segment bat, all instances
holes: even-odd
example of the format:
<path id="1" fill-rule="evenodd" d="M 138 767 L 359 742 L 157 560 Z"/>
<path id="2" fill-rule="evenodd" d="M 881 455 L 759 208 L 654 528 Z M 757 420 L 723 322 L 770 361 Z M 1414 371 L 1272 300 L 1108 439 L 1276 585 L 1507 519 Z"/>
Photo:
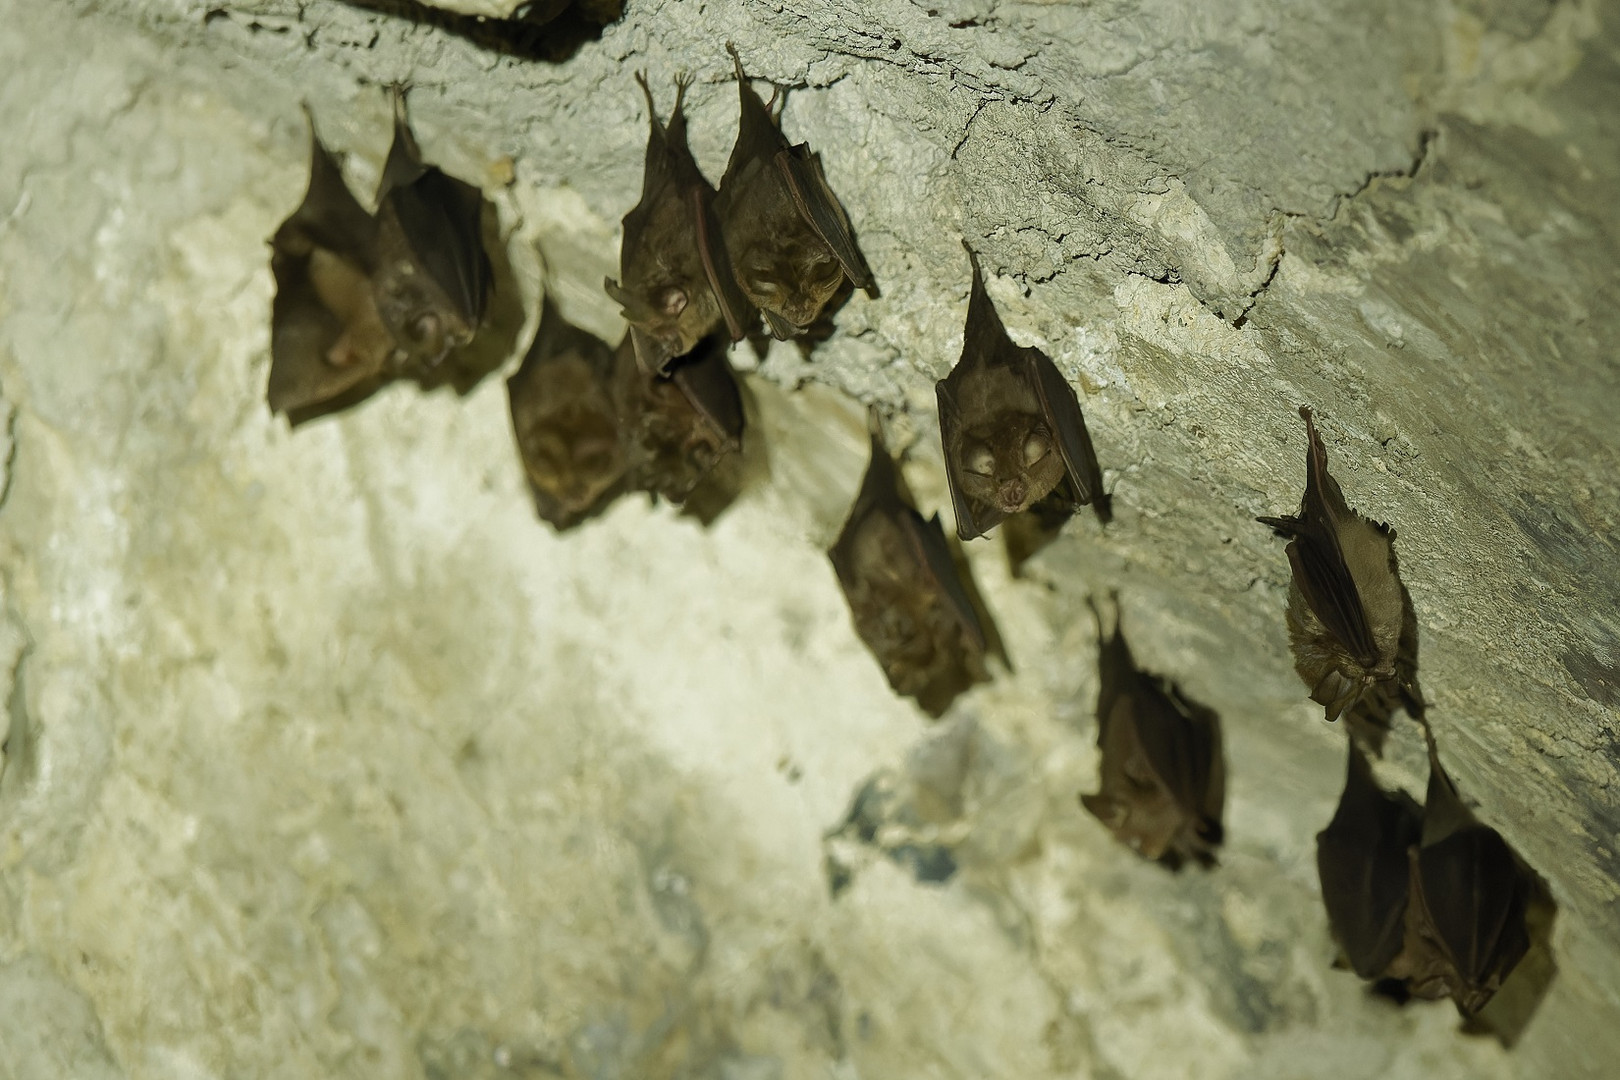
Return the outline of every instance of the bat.
<path id="1" fill-rule="evenodd" d="M 790 145 L 779 129 L 779 119 L 752 89 L 735 48 L 728 46 L 734 61 L 741 102 L 739 132 L 714 204 L 741 292 L 763 314 L 775 337 L 785 339 L 803 333 L 819 316 L 847 278 L 858 288 L 871 288 L 872 278 L 853 240 L 847 215 L 826 181 L 818 156 L 806 144 Z"/>
<path id="2" fill-rule="evenodd" d="M 293 424 L 361 400 L 383 384 L 395 345 L 375 302 L 370 280 L 376 264 L 377 228 L 372 216 L 359 205 L 344 180 L 337 164 L 320 140 L 311 116 L 311 165 L 307 192 L 301 205 L 280 225 L 271 240 L 273 274 L 276 285 L 271 322 L 271 363 L 266 396 L 272 412 L 285 414 Z"/>
<path id="3" fill-rule="evenodd" d="M 403 91 L 394 89 L 394 136 L 377 194 L 377 264 L 372 280 L 378 309 L 397 346 L 394 363 L 398 373 L 421 378 L 431 374 L 451 351 L 469 344 L 483 322 L 492 290 L 493 268 L 480 236 L 484 201 L 480 190 L 425 163 L 406 119 Z"/>
<path id="4" fill-rule="evenodd" d="M 960 539 L 974 539 L 1054 492 L 1072 505 L 1093 504 L 1103 521 L 1109 518 L 1100 470 L 1075 392 L 1048 357 L 1036 349 L 1017 346 L 1010 339 L 986 291 L 976 254 L 968 247 L 973 276 L 962 354 L 951 374 L 936 384 L 946 470 Z"/>
<path id="5" fill-rule="evenodd" d="M 1352 740 L 1349 745 L 1347 775 L 1339 806 L 1327 828 L 1317 834 L 1317 864 L 1323 899 L 1333 934 L 1349 966 L 1364 980 L 1384 979 L 1406 941 L 1409 886 L 1408 849 L 1419 842 L 1423 823 L 1422 809 L 1403 792 L 1389 793 L 1380 788 L 1360 747 Z"/>
<path id="6" fill-rule="evenodd" d="M 341 0 L 350 6 L 419 25 L 428 25 L 498 54 L 556 63 L 569 59 L 585 41 L 599 39 L 603 26 L 622 17 L 624 0 L 536 0 L 516 9 L 506 18 L 458 13 L 412 0 Z"/>
<path id="7" fill-rule="evenodd" d="M 895 462 L 884 446 L 879 419 L 871 414 L 871 459 L 852 509 L 829 556 L 848 603 L 857 634 L 874 655 L 896 694 L 913 697 L 929 715 L 938 718 L 961 691 L 988 678 L 985 662 L 987 637 L 966 585 L 960 576 L 937 515 L 925 520 L 915 508 Z"/>
<path id="8" fill-rule="evenodd" d="M 1328 471 L 1326 453 L 1308 407 L 1301 407 L 1309 441 L 1306 486 L 1300 511 L 1294 517 L 1262 517 L 1257 519 L 1291 540 L 1286 549 L 1292 571 L 1287 618 L 1296 669 L 1331 723 L 1348 712 L 1378 728 L 1386 728 L 1396 702 L 1415 718 L 1423 717 L 1422 697 L 1416 682 L 1416 622 L 1409 595 L 1400 580 L 1393 546 L 1395 531 L 1385 524 L 1373 522 L 1349 508 L 1340 487 Z"/>
<path id="9" fill-rule="evenodd" d="M 1176 870 L 1189 859 L 1207 867 L 1215 863 L 1215 849 L 1223 840 L 1224 766 L 1219 717 L 1215 712 L 1186 698 L 1175 684 L 1137 668 L 1117 618 L 1112 635 L 1104 639 L 1101 613 L 1094 607 L 1099 633 L 1098 745 L 1101 752 L 1100 791 L 1079 797 L 1083 806 L 1122 841 L 1144 857 Z"/>
<path id="10" fill-rule="evenodd" d="M 539 515 L 561 532 L 604 508 L 620 493 L 628 468 L 628 456 L 615 389 L 615 349 L 593 335 L 563 319 L 548 297 L 544 300 L 539 330 L 520 368 L 507 382 L 514 435 Z"/>
<path id="11" fill-rule="evenodd" d="M 1409 850 L 1411 905 L 1408 936 L 1420 939 L 1416 944 L 1430 959 L 1409 979 L 1413 994 L 1424 998 L 1450 995 L 1464 1018 L 1480 1012 L 1531 947 L 1526 915 L 1536 887 L 1532 875 L 1497 831 L 1480 823 L 1463 803 L 1450 777 L 1445 773 L 1431 739 L 1429 780 L 1420 842 Z"/>
<path id="12" fill-rule="evenodd" d="M 726 342 L 719 334 L 704 340 L 666 376 L 657 375 L 639 365 L 631 334 L 620 344 L 615 361 L 616 404 L 628 445 L 628 480 L 630 486 L 681 505 L 722 462 L 741 451 L 745 420 L 740 389 L 726 356 Z"/>
<path id="13" fill-rule="evenodd" d="M 604 279 L 605 290 L 622 307 L 638 359 L 650 371 L 664 375 L 673 361 L 691 351 L 705 336 L 724 324 L 732 341 L 741 340 L 755 320 L 747 300 L 738 287 L 713 204 L 716 193 L 700 171 L 688 147 L 683 102 L 690 79 L 678 79 L 676 103 L 667 126 L 660 124 L 647 79 L 640 73 L 636 77 L 647 99 L 650 123 L 641 200 L 624 218 L 619 280 Z"/>

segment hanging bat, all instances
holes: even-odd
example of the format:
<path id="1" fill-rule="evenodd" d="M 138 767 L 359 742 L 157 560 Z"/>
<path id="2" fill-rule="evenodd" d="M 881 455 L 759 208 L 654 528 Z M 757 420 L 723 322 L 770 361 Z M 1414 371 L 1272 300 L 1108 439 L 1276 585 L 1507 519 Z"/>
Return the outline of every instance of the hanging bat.
<path id="1" fill-rule="evenodd" d="M 321 142 L 311 120 L 311 168 L 307 192 L 301 205 L 277 230 L 272 239 L 272 270 L 276 284 L 271 323 L 271 365 L 266 396 L 273 412 L 286 414 L 294 424 L 362 399 L 382 384 L 395 345 L 375 303 L 370 280 L 376 262 L 377 230 L 373 218 L 356 202 L 337 164 Z"/>
<path id="2" fill-rule="evenodd" d="M 1176 870 L 1188 859 L 1209 867 L 1215 862 L 1214 850 L 1223 839 L 1224 767 L 1219 719 L 1215 712 L 1186 698 L 1172 682 L 1138 670 L 1117 620 L 1112 636 L 1103 639 L 1101 614 L 1094 606 L 1099 632 L 1098 746 L 1101 752 L 1100 791 L 1080 796 L 1081 804 L 1121 840 L 1144 857 Z"/>
<path id="3" fill-rule="evenodd" d="M 548 297 L 543 303 L 540 327 L 523 363 L 507 383 L 514 433 L 539 515 L 560 531 L 571 527 L 606 506 L 620 491 L 628 466 L 614 384 L 615 350 L 600 339 L 563 319 Z"/>
<path id="4" fill-rule="evenodd" d="M 818 156 L 806 144 L 790 145 L 780 130 L 778 120 L 749 84 L 736 49 L 728 45 L 735 64 L 741 102 L 739 133 L 714 203 L 739 286 L 750 302 L 762 312 L 774 335 L 781 340 L 798 335 L 815 322 L 847 277 L 857 288 L 870 288 L 873 279 L 853 240 L 847 215 L 825 180 Z"/>
<path id="5" fill-rule="evenodd" d="M 1431 739 L 1429 780 L 1420 843 L 1409 850 L 1411 905 L 1409 939 L 1415 936 L 1414 948 L 1431 958 L 1409 977 L 1413 994 L 1422 997 L 1451 996 L 1462 1016 L 1471 1017 L 1483 1008 L 1531 947 L 1526 915 L 1534 888 L 1533 878 L 1497 831 L 1480 823 L 1463 803 L 1451 779 L 1443 770 Z"/>
<path id="6" fill-rule="evenodd" d="M 937 516 L 925 521 L 914 507 L 896 465 L 885 448 L 876 412 L 871 417 L 871 460 L 853 507 L 829 555 L 849 605 L 856 631 L 878 661 L 895 692 L 914 698 L 930 716 L 939 717 L 961 691 L 988 678 L 985 662 L 988 638 L 956 565 Z"/>
<path id="7" fill-rule="evenodd" d="M 732 341 L 741 340 L 755 319 L 738 286 L 713 206 L 715 192 L 700 171 L 688 147 L 683 102 L 689 79 L 678 79 L 676 103 L 667 126 L 659 123 L 647 78 L 640 73 L 636 77 L 647 99 L 651 129 L 646 154 L 641 201 L 623 219 L 620 280 L 604 279 L 605 290 L 623 309 L 639 361 L 650 371 L 664 375 L 673 360 L 691 351 L 703 337 L 724 323 Z"/>
<path id="8" fill-rule="evenodd" d="M 973 539 L 1054 492 L 1072 505 L 1094 504 L 1099 517 L 1107 521 L 1108 511 L 1099 468 L 1075 392 L 1048 357 L 1036 349 L 1017 346 L 1010 339 L 986 291 L 976 254 L 968 247 L 973 277 L 962 355 L 952 372 L 936 385 L 946 467 L 960 539 Z"/>
<path id="9" fill-rule="evenodd" d="M 1389 793 L 1380 788 L 1360 747 L 1352 741 L 1349 745 L 1347 777 L 1339 806 L 1328 827 L 1316 835 L 1317 863 L 1323 899 L 1332 932 L 1350 966 L 1364 980 L 1385 978 L 1406 940 L 1409 887 L 1408 849 L 1419 842 L 1422 826 L 1422 810 L 1404 792 Z"/>
<path id="10" fill-rule="evenodd" d="M 394 136 L 377 195 L 377 265 L 373 280 L 378 310 L 399 348 L 394 361 L 397 372 L 420 378 L 432 373 L 450 352 L 469 343 L 483 322 L 492 290 L 493 270 L 480 233 L 484 201 L 480 190 L 425 163 L 406 119 L 403 90 L 394 89 Z"/>
<path id="11" fill-rule="evenodd" d="M 1400 580 L 1393 546 L 1395 531 L 1385 524 L 1372 522 L 1348 507 L 1340 487 L 1328 472 L 1325 448 L 1315 428 L 1310 408 L 1301 407 L 1309 442 L 1305 495 L 1296 516 L 1257 518 L 1291 540 L 1286 549 L 1293 573 L 1287 616 L 1296 669 L 1331 723 L 1351 709 L 1377 727 L 1386 727 L 1397 702 L 1416 718 L 1423 717 L 1422 697 L 1416 682 L 1416 622 L 1409 595 Z"/>
<path id="12" fill-rule="evenodd" d="M 728 457 L 741 451 L 745 421 L 740 390 L 727 358 L 725 340 L 717 334 L 703 341 L 666 376 L 658 376 L 639 365 L 630 334 L 619 347 L 615 362 L 616 399 L 622 426 L 628 441 L 628 475 L 630 487 L 657 495 L 679 505 Z"/>

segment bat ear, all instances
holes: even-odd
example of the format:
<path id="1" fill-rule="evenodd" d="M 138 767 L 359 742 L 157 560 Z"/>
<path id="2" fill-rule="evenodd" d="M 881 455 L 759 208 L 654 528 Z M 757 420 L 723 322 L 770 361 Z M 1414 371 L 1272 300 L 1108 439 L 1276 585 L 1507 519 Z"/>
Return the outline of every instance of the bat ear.
<path id="1" fill-rule="evenodd" d="M 873 283 L 871 274 L 853 238 L 847 215 L 826 181 L 818 156 L 810 151 L 806 144 L 800 144 L 777 153 L 775 160 L 794 203 L 803 218 L 830 248 L 853 284 L 860 289 L 870 289 Z"/>
<path id="2" fill-rule="evenodd" d="M 604 290 L 613 300 L 621 305 L 623 315 L 627 321 L 634 323 L 648 321 L 653 315 L 651 307 L 641 298 L 622 287 L 618 282 L 610 278 L 604 277 Z"/>

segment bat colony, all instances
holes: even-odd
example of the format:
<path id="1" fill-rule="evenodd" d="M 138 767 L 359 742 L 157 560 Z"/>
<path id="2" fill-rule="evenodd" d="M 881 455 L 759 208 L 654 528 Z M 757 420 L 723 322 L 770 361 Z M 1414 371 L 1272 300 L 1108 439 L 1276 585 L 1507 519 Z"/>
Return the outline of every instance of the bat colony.
<path id="1" fill-rule="evenodd" d="M 629 327 L 616 347 L 565 320 L 547 298 L 532 346 L 507 384 L 515 443 L 540 517 L 560 532 L 577 526 L 629 491 L 692 507 L 743 455 L 746 409 L 727 348 L 764 325 L 779 340 L 805 335 L 854 288 L 873 290 L 873 279 L 815 152 L 781 134 L 779 105 L 761 100 L 731 50 L 740 99 L 739 135 L 717 190 L 702 174 L 688 147 L 684 81 L 677 81 L 668 121 L 660 121 L 651 85 L 638 75 L 650 122 L 640 202 L 624 216 L 619 275 L 603 283 Z M 1531 911 L 1552 908 L 1545 886 L 1496 831 L 1476 820 L 1440 763 L 1417 682 L 1417 623 L 1398 570 L 1392 529 L 1352 510 L 1333 475 L 1310 408 L 1301 408 L 1307 439 L 1306 488 L 1297 514 L 1259 518 L 1286 539 L 1292 579 L 1285 617 L 1297 672 L 1328 722 L 1346 719 L 1349 764 L 1337 813 L 1316 839 L 1322 897 L 1345 967 L 1386 989 L 1419 998 L 1451 997 L 1465 1018 L 1480 1014 L 1533 946 Z M 1042 351 L 1013 344 L 987 291 L 976 253 L 967 249 L 970 286 L 961 357 L 935 389 L 956 537 L 919 512 L 872 412 L 870 463 L 830 559 L 858 633 L 894 690 L 938 718 L 962 692 L 987 679 L 993 634 L 958 546 L 1004 524 L 1014 570 L 1084 505 L 1109 522 L 1110 503 L 1075 389 Z M 370 212 L 355 197 L 311 124 L 311 166 L 305 199 L 271 238 L 274 284 L 268 405 L 294 425 L 357 403 L 395 379 L 433 386 L 484 326 L 494 284 L 481 224 L 486 205 L 479 189 L 424 162 L 396 89 L 393 141 Z M 1139 669 L 1125 640 L 1116 599 L 1112 633 L 1097 613 L 1099 791 L 1081 796 L 1083 807 L 1140 856 L 1175 869 L 1189 862 L 1211 867 L 1221 841 L 1226 769 L 1219 717 L 1164 678 Z M 1367 755 L 1380 755 L 1398 709 L 1422 725 L 1429 740 L 1430 778 L 1424 805 L 1380 785 Z"/>

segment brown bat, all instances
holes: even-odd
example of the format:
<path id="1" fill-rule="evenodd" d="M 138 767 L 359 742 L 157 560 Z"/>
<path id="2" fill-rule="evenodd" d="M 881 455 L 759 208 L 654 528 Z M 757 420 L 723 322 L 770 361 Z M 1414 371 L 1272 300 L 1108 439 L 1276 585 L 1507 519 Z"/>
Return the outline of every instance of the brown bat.
<path id="1" fill-rule="evenodd" d="M 520 368 L 507 382 L 514 433 L 539 515 L 561 532 L 606 507 L 621 490 L 629 463 L 614 384 L 615 350 L 592 334 L 564 320 L 547 297 L 543 304 L 540 328 Z"/>
<path id="2" fill-rule="evenodd" d="M 1286 550 L 1293 571 L 1287 617 L 1296 669 L 1331 723 L 1350 711 L 1379 728 L 1385 728 L 1397 702 L 1416 718 L 1423 716 L 1422 697 L 1416 682 L 1417 628 L 1410 597 L 1400 580 L 1393 545 L 1396 532 L 1384 524 L 1372 522 L 1348 507 L 1340 487 L 1328 472 L 1326 453 L 1308 407 L 1301 407 L 1309 442 L 1305 491 L 1300 511 L 1294 517 L 1262 517 L 1257 520 L 1291 539 Z"/>
<path id="3" fill-rule="evenodd" d="M 752 89 L 735 48 L 728 46 L 734 60 L 741 102 L 739 133 L 714 203 L 741 291 L 762 312 L 775 337 L 785 339 L 802 333 L 816 320 L 847 278 L 858 288 L 869 288 L 873 280 L 854 242 L 846 213 L 826 181 L 818 156 L 806 144 L 790 145 L 779 129 L 779 120 Z"/>
<path id="4" fill-rule="evenodd" d="M 987 635 L 958 571 L 937 515 L 925 521 L 915 508 L 896 465 L 885 448 L 876 412 L 871 417 L 871 460 L 853 508 L 829 555 L 849 605 L 856 631 L 878 661 L 894 691 L 914 698 L 930 716 L 939 717 L 961 691 L 988 678 L 985 662 Z"/>
<path id="5" fill-rule="evenodd" d="M 385 381 L 387 366 L 395 346 L 375 302 L 370 280 L 376 264 L 376 224 L 346 186 L 339 168 L 315 132 L 311 118 L 311 169 L 307 192 L 301 205 L 277 230 L 272 239 L 272 270 L 276 284 L 271 326 L 271 365 L 266 396 L 273 412 L 286 414 L 294 424 L 365 398 Z"/>
<path id="6" fill-rule="evenodd" d="M 1075 392 L 1048 357 L 1036 349 L 1017 346 L 1010 339 L 986 291 L 976 254 L 968 247 L 973 276 L 962 354 L 953 371 L 936 385 L 946 468 L 960 538 L 973 539 L 1054 492 L 1071 505 L 1094 504 L 1099 517 L 1106 521 L 1109 513 L 1100 471 Z"/>
<path id="7" fill-rule="evenodd" d="M 372 279 L 378 310 L 399 348 L 394 360 L 398 372 L 420 378 L 434 371 L 450 351 L 468 345 L 484 321 L 492 288 L 493 268 L 482 243 L 481 222 L 484 200 L 479 189 L 424 163 L 405 116 L 404 93 L 396 87 L 394 136 L 377 195 L 377 266 Z"/>
<path id="8" fill-rule="evenodd" d="M 1177 870 L 1186 859 L 1208 866 L 1215 862 L 1214 850 L 1223 839 L 1224 765 L 1219 718 L 1215 712 L 1186 698 L 1172 682 L 1138 670 L 1117 620 L 1112 637 L 1102 639 L 1102 614 L 1095 609 L 1099 631 L 1098 745 L 1101 751 L 1100 791 L 1081 796 L 1081 803 L 1123 842 L 1145 857 Z"/>
<path id="9" fill-rule="evenodd" d="M 676 358 L 684 355 L 723 323 L 732 341 L 741 340 L 755 320 L 748 303 L 737 284 L 713 204 L 716 193 L 700 171 L 688 147 L 683 102 L 689 79 L 677 79 L 677 99 L 667 127 L 659 123 L 647 79 L 637 74 L 648 103 L 651 130 L 646 154 L 641 201 L 623 218 L 620 280 L 604 279 L 605 290 L 623 309 L 639 361 L 650 371 L 663 375 Z"/>
<path id="10" fill-rule="evenodd" d="M 1333 934 L 1350 966 L 1362 979 L 1375 980 L 1385 977 L 1406 939 L 1409 887 L 1408 849 L 1419 842 L 1423 821 L 1421 808 L 1406 794 L 1381 790 L 1360 747 L 1351 741 L 1345 787 L 1337 811 L 1327 828 L 1317 834 L 1317 863 L 1323 899 Z"/>
<path id="11" fill-rule="evenodd" d="M 1407 977 L 1414 996 L 1436 998 L 1449 994 L 1464 1017 L 1471 1017 L 1482 1010 L 1532 945 L 1526 915 L 1537 883 L 1497 831 L 1480 823 L 1464 804 L 1441 765 L 1431 740 L 1429 781 L 1420 842 L 1409 849 L 1411 896 L 1407 925 L 1408 954 L 1391 974 Z"/>
<path id="12" fill-rule="evenodd" d="M 704 340 L 666 376 L 658 376 L 639 365 L 630 335 L 619 346 L 615 361 L 615 393 L 621 424 L 628 443 L 628 481 L 632 488 L 661 496 L 679 505 L 726 459 L 741 451 L 745 421 L 740 390 L 726 355 L 726 342 L 719 334 Z"/>

